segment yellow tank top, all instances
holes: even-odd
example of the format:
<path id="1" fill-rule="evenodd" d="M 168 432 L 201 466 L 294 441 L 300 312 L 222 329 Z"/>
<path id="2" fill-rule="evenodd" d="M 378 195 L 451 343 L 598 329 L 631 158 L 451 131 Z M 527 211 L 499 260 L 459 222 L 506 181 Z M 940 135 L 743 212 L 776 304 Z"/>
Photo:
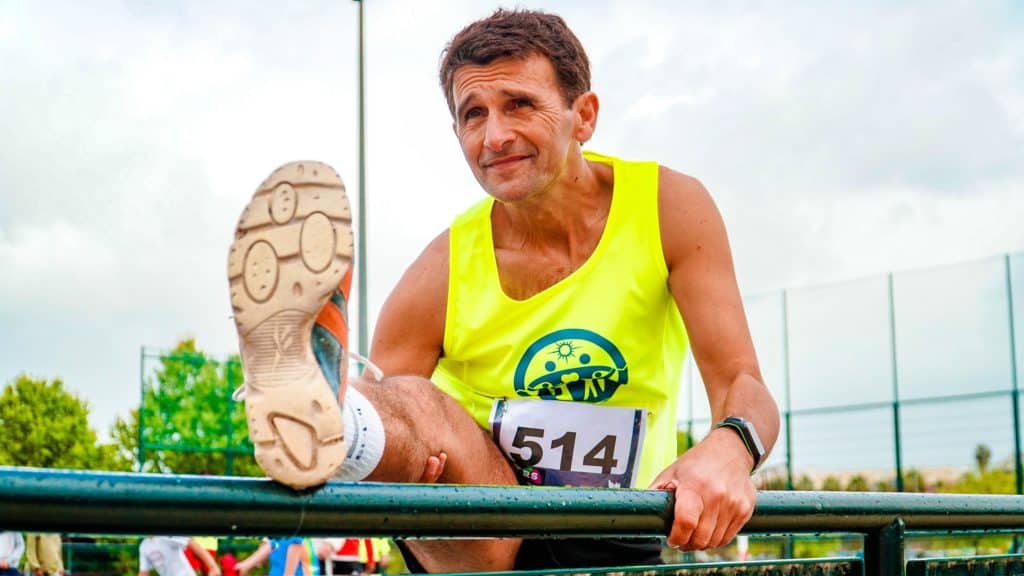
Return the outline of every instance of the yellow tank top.
<path id="1" fill-rule="evenodd" d="M 662 249 L 658 215 L 658 165 L 652 162 L 632 162 L 585 152 L 586 159 L 611 165 L 614 176 L 612 202 L 603 234 L 590 258 L 563 280 L 523 301 L 513 300 L 501 289 L 493 246 L 491 222 L 492 198 L 483 200 L 455 219 L 450 229 L 450 269 L 443 352 L 431 379 L 461 404 L 485 430 L 494 430 L 492 413 L 497 400 L 508 399 L 636 408 L 647 413 L 634 486 L 644 489 L 676 456 L 677 399 L 681 368 L 689 343 L 678 309 L 668 289 L 668 272 Z M 608 455 L 598 447 L 581 446 L 577 461 L 585 449 L 592 462 Z M 539 435 L 519 438 L 520 443 L 543 442 Z"/>

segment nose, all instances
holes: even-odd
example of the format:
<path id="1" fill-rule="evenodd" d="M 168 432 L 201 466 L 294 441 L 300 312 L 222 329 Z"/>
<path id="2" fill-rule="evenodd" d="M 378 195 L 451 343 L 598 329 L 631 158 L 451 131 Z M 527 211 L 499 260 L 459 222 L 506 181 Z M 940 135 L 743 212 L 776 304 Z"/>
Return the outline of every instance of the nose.
<path id="1" fill-rule="evenodd" d="M 514 134 L 507 124 L 501 114 L 490 114 L 487 119 L 484 142 L 485 147 L 495 152 L 501 152 L 508 144 L 514 140 Z"/>

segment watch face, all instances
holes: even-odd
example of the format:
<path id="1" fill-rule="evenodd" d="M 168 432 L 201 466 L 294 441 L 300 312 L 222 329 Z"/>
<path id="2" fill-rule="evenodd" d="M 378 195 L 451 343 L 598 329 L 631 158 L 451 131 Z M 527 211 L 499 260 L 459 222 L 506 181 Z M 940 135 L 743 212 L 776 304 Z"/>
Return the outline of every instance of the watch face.
<path id="1" fill-rule="evenodd" d="M 744 443 L 754 460 L 754 465 L 752 471 L 757 469 L 763 461 L 765 457 L 765 450 L 755 429 L 752 423 L 745 419 L 740 417 L 731 416 L 722 420 L 716 427 L 725 426 L 733 427 L 736 431 L 740 433 Z"/>

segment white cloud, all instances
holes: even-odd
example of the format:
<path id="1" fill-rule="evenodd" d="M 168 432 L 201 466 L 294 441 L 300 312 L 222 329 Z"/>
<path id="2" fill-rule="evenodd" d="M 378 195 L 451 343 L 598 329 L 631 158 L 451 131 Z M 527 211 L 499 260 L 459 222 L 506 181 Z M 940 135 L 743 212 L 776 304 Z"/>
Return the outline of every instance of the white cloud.
<path id="1" fill-rule="evenodd" d="M 82 4 L 0 3 L 0 110 L 8 121 L 0 124 L 0 319 L 23 336 L 0 354 L 0 376 L 10 378 L 20 370 L 62 375 L 92 401 L 102 426 L 134 404 L 139 345 L 170 346 L 179 336 L 196 335 L 201 346 L 220 354 L 236 349 L 222 270 L 235 219 L 254 187 L 277 165 L 296 158 L 320 158 L 336 166 L 354 194 L 358 186 L 356 147 L 356 3 L 323 2 L 285 8 L 276 3 Z M 1024 213 L 1024 35 L 1010 3 L 816 3 L 764 6 L 604 0 L 600 2 L 526 2 L 562 14 L 587 46 L 603 111 L 593 149 L 634 158 L 651 158 L 700 177 L 714 194 L 730 228 L 740 278 L 746 291 L 816 282 L 986 255 L 1024 247 L 1014 215 Z M 493 10 L 491 2 L 377 1 L 367 4 L 369 277 L 371 319 L 403 269 L 457 212 L 481 194 L 462 160 L 435 75 L 441 47 L 460 26 Z M 40 313 L 56 301 L 64 311 Z"/>

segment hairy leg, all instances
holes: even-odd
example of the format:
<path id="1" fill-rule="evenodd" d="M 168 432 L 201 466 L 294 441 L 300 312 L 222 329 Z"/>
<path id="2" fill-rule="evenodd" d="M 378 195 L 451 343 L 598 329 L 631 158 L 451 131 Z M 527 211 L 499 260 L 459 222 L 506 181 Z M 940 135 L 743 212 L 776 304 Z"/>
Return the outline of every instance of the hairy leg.
<path id="1" fill-rule="evenodd" d="M 381 382 L 355 381 L 351 383 L 374 405 L 384 423 L 386 442 L 384 453 L 379 464 L 366 480 L 393 482 L 417 482 L 432 475 L 428 469 L 428 459 L 446 454 L 438 482 L 460 484 L 517 485 L 514 473 L 492 440 L 462 407 L 428 380 L 417 377 L 407 376 L 388 378 Z M 412 540 L 405 542 L 423 566 L 430 572 L 491 571 L 512 569 L 520 543 L 518 539 L 495 540 Z"/>

